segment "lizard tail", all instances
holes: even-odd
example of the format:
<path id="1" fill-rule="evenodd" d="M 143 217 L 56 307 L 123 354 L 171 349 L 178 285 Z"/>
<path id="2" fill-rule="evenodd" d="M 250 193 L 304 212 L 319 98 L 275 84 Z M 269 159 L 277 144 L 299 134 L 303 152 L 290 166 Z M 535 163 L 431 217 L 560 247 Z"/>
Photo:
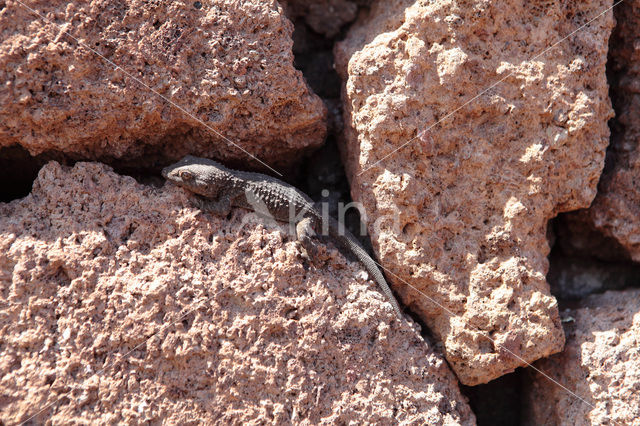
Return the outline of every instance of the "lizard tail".
<path id="1" fill-rule="evenodd" d="M 329 229 L 329 234 L 334 240 L 339 242 L 343 247 L 349 251 L 364 265 L 367 272 L 371 275 L 387 298 L 398 316 L 402 317 L 401 311 L 400 307 L 376 262 L 372 258 L 353 235 L 345 228 L 340 232 L 339 224 L 337 220 L 330 218 Z"/>

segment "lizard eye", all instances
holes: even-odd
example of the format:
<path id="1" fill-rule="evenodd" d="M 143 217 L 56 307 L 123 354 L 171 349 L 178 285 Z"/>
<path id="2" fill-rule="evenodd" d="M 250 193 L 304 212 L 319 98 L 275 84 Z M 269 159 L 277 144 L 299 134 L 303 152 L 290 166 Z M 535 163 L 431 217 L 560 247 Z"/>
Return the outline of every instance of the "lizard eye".
<path id="1" fill-rule="evenodd" d="M 183 170 L 179 172 L 179 176 L 182 180 L 187 181 L 193 180 L 194 176 L 193 173 L 190 172 L 185 170 Z"/>

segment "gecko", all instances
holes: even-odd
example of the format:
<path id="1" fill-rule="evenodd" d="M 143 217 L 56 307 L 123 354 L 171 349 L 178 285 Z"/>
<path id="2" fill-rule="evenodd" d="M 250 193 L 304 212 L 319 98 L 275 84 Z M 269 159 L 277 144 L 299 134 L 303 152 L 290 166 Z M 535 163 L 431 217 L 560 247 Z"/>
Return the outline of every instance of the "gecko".
<path id="1" fill-rule="evenodd" d="M 323 216 L 310 197 L 293 186 L 273 177 L 261 173 L 235 170 L 228 168 L 213 160 L 188 155 L 178 162 L 163 169 L 162 176 L 169 181 L 199 196 L 199 207 L 220 216 L 227 216 L 233 206 L 255 211 L 259 215 L 295 226 L 297 239 L 308 253 L 315 251 L 312 238 L 323 230 L 328 231 L 328 235 L 343 248 L 355 256 L 363 265 L 376 282 L 391 304 L 396 314 L 401 317 L 400 307 L 377 264 L 354 236 L 335 219 L 329 216 L 323 228 Z"/>

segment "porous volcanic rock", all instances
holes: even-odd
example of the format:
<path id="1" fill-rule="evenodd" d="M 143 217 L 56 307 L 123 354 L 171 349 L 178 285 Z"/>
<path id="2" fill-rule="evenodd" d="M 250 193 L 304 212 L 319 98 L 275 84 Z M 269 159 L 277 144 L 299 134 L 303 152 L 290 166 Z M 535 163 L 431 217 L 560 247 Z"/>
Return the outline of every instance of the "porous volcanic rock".
<path id="1" fill-rule="evenodd" d="M 628 253 L 614 238 L 604 235 L 594 228 L 589 213 L 589 209 L 581 209 L 580 211 L 563 214 L 552 221 L 555 238 L 555 244 L 549 257 L 550 266 L 547 278 L 553 295 L 559 299 L 580 299 L 595 293 L 602 293 L 608 290 L 620 290 L 640 285 L 640 264 L 631 261 Z"/>
<path id="2" fill-rule="evenodd" d="M 301 16 L 305 21 L 314 31 L 327 37 L 333 37 L 339 32 L 342 27 L 356 18 L 358 10 L 358 6 L 356 1 L 344 0 L 284 0 L 280 2 L 285 8 L 287 16 L 293 19 Z"/>
<path id="3" fill-rule="evenodd" d="M 293 27 L 275 0 L 252 0 L 233 2 L 223 0 L 166 2 L 135 0 L 120 2 L 94 0 L 82 3 L 57 0 L 46 2 L 6 0 L 0 11 L 0 146 L 20 145 L 34 155 L 47 151 L 62 151 L 77 159 L 116 158 L 139 163 L 178 158 L 187 153 L 245 163 L 252 159 L 242 149 L 272 165 L 290 165 L 306 150 L 322 144 L 326 131 L 326 109 L 320 99 L 310 91 L 300 72 L 293 67 L 292 38 Z"/>
<path id="4" fill-rule="evenodd" d="M 202 423 L 347 424 L 355 421 L 368 423 L 474 424 L 474 418 L 444 359 L 434 353 L 420 336 L 417 324 L 396 317 L 391 307 L 357 262 L 347 260 L 331 245 L 319 245 L 325 264 L 313 265 L 302 260 L 300 246 L 279 227 L 254 223 L 247 211 L 236 209 L 228 221 L 197 210 L 187 192 L 168 184 L 162 188 L 144 186 L 97 163 L 77 163 L 71 170 L 51 161 L 41 170 L 30 195 L 0 207 L 0 422 L 21 422 L 35 415 L 35 423 L 123 423 L 162 422 L 174 424 Z"/>
<path id="5" fill-rule="evenodd" d="M 345 40 L 336 47 L 336 66 L 344 81 L 343 99 L 345 114 L 344 155 L 353 197 L 365 207 L 375 249 L 401 299 L 423 319 L 444 344 L 447 359 L 462 382 L 470 385 L 487 382 L 520 366 L 563 349 L 563 337 L 556 301 L 550 294 L 545 275 L 548 269 L 547 221 L 558 213 L 588 206 L 595 196 L 596 185 L 602 169 L 609 133 L 607 121 L 612 115 L 605 72 L 608 39 L 614 22 L 609 11 L 562 42 L 556 43 L 607 9 L 611 1 L 559 2 L 418 1 L 395 0 L 374 2 L 370 14 L 356 21 Z"/>
<path id="6" fill-rule="evenodd" d="M 356 19 L 359 6 L 370 7 L 374 0 L 281 0 L 280 2 L 283 6 L 288 17 L 294 20 L 298 18 L 302 18 L 310 28 L 317 33 L 329 38 L 335 37 L 344 26 Z"/>
<path id="7" fill-rule="evenodd" d="M 542 371 L 557 383 L 552 382 L 540 373 L 530 369 L 531 381 L 525 394 L 528 409 L 524 411 L 526 424 L 537 425 L 545 424 L 562 425 L 640 425 L 640 349 L 638 345 L 640 338 L 640 290 L 627 290 L 590 296 L 582 301 L 577 309 L 563 311 L 562 316 L 566 319 L 565 328 L 567 339 L 564 351 L 536 363 L 535 367 Z"/>
<path id="8" fill-rule="evenodd" d="M 627 250 L 634 261 L 640 262 L 640 187 L 638 183 L 640 179 L 640 3 L 632 1 L 619 4 L 615 9 L 617 25 L 612 37 L 610 61 L 612 80 L 612 98 L 617 117 L 613 120 L 611 144 L 608 161 L 611 165 L 605 172 L 598 188 L 598 194 L 589 212 L 594 225 L 606 235 L 614 238 Z"/>

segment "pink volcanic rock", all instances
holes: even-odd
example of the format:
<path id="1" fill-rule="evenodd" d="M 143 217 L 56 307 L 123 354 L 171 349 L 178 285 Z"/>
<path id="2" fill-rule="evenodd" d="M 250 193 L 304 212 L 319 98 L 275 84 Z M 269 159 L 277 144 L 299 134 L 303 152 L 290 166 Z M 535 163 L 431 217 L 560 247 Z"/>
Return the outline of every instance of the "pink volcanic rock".
<path id="1" fill-rule="evenodd" d="M 160 189 L 142 185 L 97 163 L 79 163 L 71 170 L 52 162 L 43 167 L 29 197 L 0 205 L 0 422 L 15 423 L 34 415 L 36 423 L 101 422 L 232 423 L 368 423 L 474 424 L 474 417 L 445 361 L 434 353 L 413 322 L 399 319 L 358 262 L 346 260 L 332 245 L 319 245 L 326 263 L 316 266 L 304 262 L 299 245 L 278 228 L 244 221 L 248 212 L 235 209 L 229 221 L 200 212 L 186 193 L 172 184 Z"/>
<path id="2" fill-rule="evenodd" d="M 415 1 L 397 0 L 375 2 L 369 15 L 356 22 L 346 38 L 336 49 L 336 65 L 344 80 L 345 138 L 344 153 L 354 199 L 364 204 L 375 250 L 402 300 L 423 319 L 444 344 L 447 359 L 463 384 L 485 383 L 520 366 L 563 349 L 563 335 L 556 304 L 545 279 L 549 246 L 545 236 L 547 221 L 560 212 L 588 206 L 593 198 L 602 168 L 609 132 L 606 124 L 612 113 L 605 74 L 607 44 L 613 21 L 609 11 L 543 55 L 539 54 L 610 6 L 610 1 L 560 2 Z"/>
<path id="3" fill-rule="evenodd" d="M 629 253 L 633 260 L 640 263 L 640 191 L 638 183 L 640 179 L 640 3 L 632 1 L 622 3 L 615 8 L 617 26 L 612 38 L 611 62 L 614 105 L 616 109 L 616 117 L 612 129 L 612 146 L 610 150 L 611 168 L 605 172 L 599 186 L 598 194 L 588 214 L 596 228 L 602 231 L 608 236 L 614 237 Z"/>
<path id="4" fill-rule="evenodd" d="M 538 369 L 575 394 L 571 394 L 557 384 L 550 381 L 541 374 L 530 369 L 531 379 L 525 398 L 527 402 L 526 420 L 528 424 L 537 425 L 545 424 L 564 425 L 640 425 L 640 350 L 638 344 L 640 340 L 640 289 L 617 292 L 610 292 L 591 296 L 581 302 L 579 307 L 563 312 L 567 342 L 563 352 L 534 364 Z"/>
<path id="5" fill-rule="evenodd" d="M 26 0 L 22 2 L 48 19 L 41 18 L 16 1 L 6 0 L 0 12 L 0 146 L 21 145 L 33 155 L 48 151 L 61 151 L 78 158 L 116 158 L 149 162 L 155 159 L 176 159 L 187 153 L 246 162 L 249 156 L 217 135 L 211 128 L 263 161 L 275 165 L 291 164 L 303 151 L 322 144 L 326 131 L 326 110 L 320 99 L 311 92 L 299 71 L 294 68 L 291 35 L 293 27 L 275 0 L 172 2 L 133 0 L 125 2 L 92 1 L 86 2 L 59 1 L 41 2 Z M 171 105 L 154 91 L 185 109 L 191 116 Z M 139 83 L 106 60 L 118 64 Z"/>

